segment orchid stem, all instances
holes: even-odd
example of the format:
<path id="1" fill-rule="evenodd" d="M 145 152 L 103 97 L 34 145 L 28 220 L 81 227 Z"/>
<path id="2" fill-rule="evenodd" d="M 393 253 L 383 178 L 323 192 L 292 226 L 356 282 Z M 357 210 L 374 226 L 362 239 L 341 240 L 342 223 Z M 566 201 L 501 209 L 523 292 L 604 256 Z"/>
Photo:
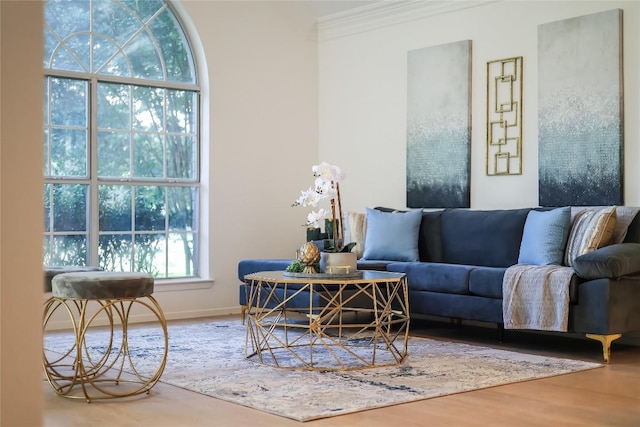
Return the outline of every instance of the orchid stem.
<path id="1" fill-rule="evenodd" d="M 338 212 L 339 216 L 340 232 L 338 237 L 341 239 L 344 239 L 344 228 L 342 218 L 342 214 L 341 199 L 340 192 L 339 183 L 336 182 L 335 185 L 337 201 L 338 201 Z M 334 215 L 334 228 L 338 228 L 336 227 L 335 226 L 335 213 Z M 337 249 L 337 245 L 336 243 L 336 247 Z"/>
<path id="2" fill-rule="evenodd" d="M 338 236 L 338 230 L 336 224 L 336 214 L 335 199 L 332 198 L 331 201 L 332 220 L 333 230 L 333 246 L 335 250 L 337 250 Z"/>

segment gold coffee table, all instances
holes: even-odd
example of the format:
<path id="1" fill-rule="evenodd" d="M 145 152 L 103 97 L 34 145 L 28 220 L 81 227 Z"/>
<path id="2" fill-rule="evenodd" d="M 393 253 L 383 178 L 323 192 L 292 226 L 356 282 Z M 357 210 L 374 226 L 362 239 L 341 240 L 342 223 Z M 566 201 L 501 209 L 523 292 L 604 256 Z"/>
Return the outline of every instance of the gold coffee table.
<path id="1" fill-rule="evenodd" d="M 366 271 L 348 275 L 304 275 L 293 278 L 283 271 L 267 271 L 250 274 L 244 277 L 247 288 L 247 330 L 245 348 L 245 357 L 256 362 L 280 368 L 312 370 L 350 370 L 402 364 L 406 357 L 409 328 L 408 292 L 405 274 L 373 271 Z"/>

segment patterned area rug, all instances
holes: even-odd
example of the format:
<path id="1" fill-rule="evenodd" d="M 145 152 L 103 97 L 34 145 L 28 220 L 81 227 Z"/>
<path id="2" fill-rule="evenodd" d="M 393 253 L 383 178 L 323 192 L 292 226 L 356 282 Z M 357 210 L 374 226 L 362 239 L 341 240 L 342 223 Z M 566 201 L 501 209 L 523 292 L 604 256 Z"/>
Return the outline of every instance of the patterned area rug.
<path id="1" fill-rule="evenodd" d="M 169 355 L 161 382 L 206 395 L 299 421 L 306 421 L 468 391 L 596 368 L 601 364 L 518 353 L 485 347 L 420 338 L 409 338 L 408 359 L 401 366 L 367 369 L 347 372 L 286 370 L 259 365 L 244 358 L 245 328 L 240 321 L 208 321 L 195 324 L 169 324 Z M 148 356 L 162 351 L 160 330 L 156 327 L 135 327 L 130 329 L 129 343 L 133 352 L 143 356 L 137 367 L 144 371 L 146 361 L 157 368 L 157 358 Z M 62 353 L 74 341 L 69 333 L 46 333 L 45 349 Z M 98 343 L 107 336 L 103 331 L 92 335 L 91 342 Z"/>

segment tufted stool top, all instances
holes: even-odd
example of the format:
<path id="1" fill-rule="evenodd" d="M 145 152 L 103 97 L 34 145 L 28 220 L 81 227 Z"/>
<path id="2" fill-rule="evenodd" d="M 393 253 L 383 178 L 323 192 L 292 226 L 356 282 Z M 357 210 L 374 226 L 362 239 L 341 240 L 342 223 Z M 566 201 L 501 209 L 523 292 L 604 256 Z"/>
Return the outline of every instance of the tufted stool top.
<path id="1" fill-rule="evenodd" d="M 51 266 L 45 267 L 44 274 L 44 292 L 52 292 L 52 280 L 56 275 L 64 273 L 78 272 L 97 271 L 101 271 L 102 269 L 98 267 L 82 266 Z"/>
<path id="2" fill-rule="evenodd" d="M 152 295 L 154 288 L 154 279 L 152 275 L 144 273 L 132 272 L 121 272 L 89 271 L 87 272 L 77 272 L 57 274 L 52 281 L 52 292 L 54 297 L 76 299 L 106 299 L 129 298 L 137 298 Z"/>

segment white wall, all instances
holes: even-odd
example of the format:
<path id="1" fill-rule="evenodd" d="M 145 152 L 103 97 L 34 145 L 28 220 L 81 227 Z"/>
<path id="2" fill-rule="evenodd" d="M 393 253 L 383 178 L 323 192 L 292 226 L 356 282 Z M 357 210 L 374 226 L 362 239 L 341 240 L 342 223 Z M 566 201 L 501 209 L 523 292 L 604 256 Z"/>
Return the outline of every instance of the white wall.
<path id="1" fill-rule="evenodd" d="M 203 193 L 211 195 L 204 200 L 203 239 L 209 243 L 204 249 L 205 275 L 214 281 L 191 285 L 157 285 L 155 294 L 168 318 L 191 317 L 239 312 L 237 268 L 238 261 L 244 258 L 290 258 L 305 239 L 303 225 L 307 213 L 290 207 L 301 190 L 312 182 L 311 166 L 317 162 L 317 45 L 314 32 L 314 22 L 305 9 L 295 2 L 182 0 L 176 3 L 178 11 L 184 14 L 187 30 L 200 41 L 193 44 L 202 60 L 200 66 L 206 108 L 202 116 L 204 130 Z"/>
<path id="2" fill-rule="evenodd" d="M 320 157 L 336 159 L 350 177 L 341 187 L 344 205 L 351 210 L 363 211 L 365 207 L 380 206 L 402 208 L 406 206 L 406 99 L 407 51 L 464 40 L 472 40 L 472 115 L 471 208 L 482 209 L 538 206 L 537 139 L 537 26 L 541 24 L 617 8 L 623 9 L 625 110 L 625 205 L 640 206 L 640 64 L 640 1 L 500 1 L 446 13 L 429 16 L 414 12 L 411 19 L 381 20 L 373 30 L 366 20 L 354 18 L 349 21 L 341 19 L 321 25 L 319 52 L 320 140 Z M 523 56 L 524 65 L 523 174 L 519 176 L 485 176 L 486 136 L 486 62 L 514 56 Z"/>
<path id="3" fill-rule="evenodd" d="M 42 422 L 42 373 L 41 369 L 42 287 L 42 229 L 43 220 L 42 197 L 42 105 L 42 2 L 0 1 L 0 280 L 0 426 L 39 426 Z"/>

